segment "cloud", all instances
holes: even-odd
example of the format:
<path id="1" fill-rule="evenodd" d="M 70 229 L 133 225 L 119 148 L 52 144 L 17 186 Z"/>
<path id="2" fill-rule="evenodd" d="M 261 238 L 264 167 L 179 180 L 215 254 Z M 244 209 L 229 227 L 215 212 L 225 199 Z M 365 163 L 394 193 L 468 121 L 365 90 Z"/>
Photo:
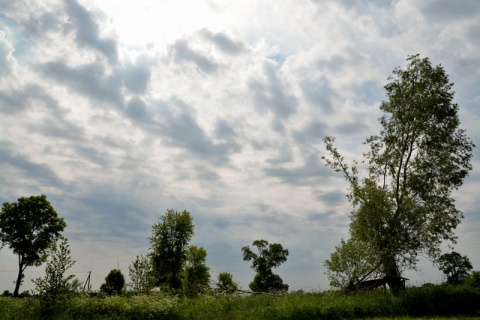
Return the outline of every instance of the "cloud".
<path id="1" fill-rule="evenodd" d="M 55 188 L 59 190 L 65 190 L 70 188 L 68 186 L 63 180 L 48 164 L 35 162 L 24 156 L 19 154 L 15 154 L 11 149 L 3 145 L 0 149 L 0 164 L 2 175 L 4 175 L 4 181 L 24 180 L 18 178 L 23 177 L 31 178 L 29 182 L 30 186 L 36 186 L 37 190 L 41 190 L 46 186 Z M 20 176 L 17 172 L 21 172 Z"/>
<path id="2" fill-rule="evenodd" d="M 79 66 L 72 67 L 61 61 L 47 63 L 39 66 L 40 72 L 47 77 L 56 80 L 59 85 L 66 86 L 74 91 L 91 100 L 95 103 L 106 103 L 117 107 L 123 109 L 124 99 L 120 91 L 121 79 L 114 74 L 108 75 L 105 68 L 102 63 L 97 62 L 86 64 Z"/>
<path id="3" fill-rule="evenodd" d="M 149 60 L 147 56 L 142 56 L 137 58 L 134 64 L 128 64 L 122 71 L 124 84 L 132 93 L 137 94 L 141 94 L 145 93 L 148 88 L 149 83 L 151 75 L 151 69 L 152 67 Z"/>
<path id="4" fill-rule="evenodd" d="M 320 158 L 316 155 L 311 155 L 306 157 L 305 162 L 303 165 L 292 167 L 274 167 L 266 168 L 264 171 L 267 177 L 274 177 L 280 179 L 284 183 L 290 185 L 296 185 L 305 186 L 318 184 L 321 179 L 332 175 L 331 171 L 324 166 Z"/>
<path id="5" fill-rule="evenodd" d="M 80 48 L 87 47 L 94 49 L 104 55 L 111 63 L 115 63 L 118 61 L 117 44 L 115 40 L 111 39 L 103 39 L 99 37 L 100 32 L 99 27 L 91 13 L 84 7 L 75 0 L 64 0 L 66 11 L 70 17 L 71 23 L 76 27 L 76 39 L 77 43 Z"/>
<path id="6" fill-rule="evenodd" d="M 249 88 L 251 91 L 254 105 L 258 114 L 262 115 L 269 111 L 271 112 L 280 120 L 287 118 L 294 114 L 298 105 L 298 100 L 296 96 L 289 93 L 286 84 L 277 76 L 274 65 L 266 60 L 263 66 L 263 76 L 265 77 L 265 81 L 261 81 L 256 78 L 251 79 L 249 83 Z"/>
<path id="7" fill-rule="evenodd" d="M 172 45 L 171 49 L 174 59 L 175 63 L 181 64 L 184 62 L 191 62 L 195 64 L 199 69 L 208 74 L 213 73 L 217 71 L 219 67 L 216 62 L 200 53 L 195 51 L 190 48 L 186 40 L 178 40 Z"/>
<path id="8" fill-rule="evenodd" d="M 227 35 L 223 33 L 214 33 L 204 28 L 201 33 L 205 38 L 211 41 L 223 52 L 232 55 L 236 55 L 247 50 L 245 46 L 241 41 L 235 41 Z"/>

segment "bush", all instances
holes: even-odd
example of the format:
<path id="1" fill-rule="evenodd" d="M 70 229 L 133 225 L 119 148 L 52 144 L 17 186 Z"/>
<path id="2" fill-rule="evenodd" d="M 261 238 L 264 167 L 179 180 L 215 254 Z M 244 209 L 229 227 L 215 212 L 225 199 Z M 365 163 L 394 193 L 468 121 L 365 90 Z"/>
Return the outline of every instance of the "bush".
<path id="1" fill-rule="evenodd" d="M 109 296 L 114 295 L 120 295 L 122 292 L 125 285 L 125 279 L 123 275 L 120 270 L 116 269 L 112 269 L 105 279 L 105 283 L 101 285 L 100 290 L 102 292 Z"/>

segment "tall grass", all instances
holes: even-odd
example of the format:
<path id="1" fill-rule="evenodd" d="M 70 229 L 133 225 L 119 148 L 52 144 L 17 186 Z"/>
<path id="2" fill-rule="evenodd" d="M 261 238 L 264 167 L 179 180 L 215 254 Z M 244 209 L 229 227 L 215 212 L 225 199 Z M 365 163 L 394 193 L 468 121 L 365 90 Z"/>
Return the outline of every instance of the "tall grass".
<path id="1" fill-rule="evenodd" d="M 205 295 L 195 298 L 179 298 L 172 296 L 157 294 L 149 296 L 114 297 L 74 297 L 66 303 L 45 309 L 36 297 L 22 299 L 0 298 L 0 319 L 144 319 L 251 319 L 349 319 L 382 317 L 387 318 L 412 316 L 417 317 L 456 316 L 480 316 L 480 290 L 461 287 L 434 286 L 423 288 L 409 288 L 401 297 L 395 297 L 388 293 L 384 294 L 381 290 L 349 296 L 344 296 L 337 292 L 301 293 L 294 293 L 279 295 L 258 295 L 241 297 L 225 295 Z"/>

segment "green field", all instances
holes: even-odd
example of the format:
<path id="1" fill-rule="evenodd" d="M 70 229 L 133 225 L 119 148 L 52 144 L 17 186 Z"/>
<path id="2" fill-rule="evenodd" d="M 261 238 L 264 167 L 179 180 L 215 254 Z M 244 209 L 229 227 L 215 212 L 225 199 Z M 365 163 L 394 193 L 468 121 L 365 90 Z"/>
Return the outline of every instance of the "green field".
<path id="1" fill-rule="evenodd" d="M 413 318 L 424 319 L 455 319 L 459 318 L 466 319 L 480 318 L 480 290 L 462 287 L 435 286 L 423 288 L 410 288 L 398 298 L 379 290 L 374 292 L 345 296 L 337 292 L 303 293 L 292 293 L 280 295 L 257 295 L 249 296 L 221 295 L 206 295 L 196 298 L 184 298 L 156 293 L 149 296 L 128 296 L 97 297 L 79 296 L 71 298 L 67 302 L 55 305 L 42 305 L 39 299 L 35 297 L 17 299 L 6 297 L 0 298 L 0 319 L 172 319 L 331 319 L 409 319 Z"/>

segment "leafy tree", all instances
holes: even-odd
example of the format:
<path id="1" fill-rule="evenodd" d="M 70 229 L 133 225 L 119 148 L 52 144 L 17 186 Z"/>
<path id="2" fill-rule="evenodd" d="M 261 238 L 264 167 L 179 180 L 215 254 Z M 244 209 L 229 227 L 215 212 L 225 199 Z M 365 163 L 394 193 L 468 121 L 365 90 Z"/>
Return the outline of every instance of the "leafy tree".
<path id="1" fill-rule="evenodd" d="M 55 304 L 66 299 L 73 291 L 71 280 L 74 279 L 74 275 L 65 276 L 65 272 L 72 267 L 76 263 L 71 259 L 69 246 L 67 242 L 67 238 L 63 238 L 59 245 L 55 248 L 51 249 L 50 258 L 47 262 L 44 278 L 39 278 L 32 280 L 36 286 L 36 290 L 44 303 L 51 304 Z"/>
<path id="2" fill-rule="evenodd" d="M 156 285 L 159 286 L 165 284 L 172 289 L 176 290 L 180 289 L 182 284 L 180 275 L 186 258 L 188 244 L 194 234 L 194 226 L 192 218 L 188 211 L 179 212 L 169 209 L 161 218 L 161 222 L 157 223 L 152 226 L 152 235 L 149 239 L 151 244 L 151 251 L 150 255 L 156 280 Z"/>
<path id="3" fill-rule="evenodd" d="M 479 289 L 480 289 L 480 271 L 474 271 L 465 277 L 464 284 L 468 287 Z"/>
<path id="4" fill-rule="evenodd" d="M 30 266 L 39 266 L 46 260 L 49 248 L 53 246 L 66 226 L 66 224 L 63 218 L 59 218 L 56 212 L 47 199 L 45 195 L 38 196 L 23 197 L 12 203 L 3 203 L 2 209 L 0 215 L 0 239 L 2 246 L 8 245 L 18 257 L 18 265 L 19 269 L 13 295 L 18 298 L 20 285 L 23 281 L 25 269 Z"/>
<path id="5" fill-rule="evenodd" d="M 463 130 L 459 129 L 458 106 L 453 101 L 452 85 L 442 66 L 432 67 L 428 58 L 421 59 L 417 54 L 406 59 L 408 63 L 405 69 L 396 68 L 386 87 L 388 101 L 382 103 L 380 107 L 384 114 L 379 120 L 382 128 L 379 134 L 367 138 L 366 143 L 371 149 L 364 155 L 368 168 L 368 175 L 360 180 L 356 161 L 352 166 L 347 165 L 344 159 L 333 145 L 334 137 L 326 137 L 324 141 L 331 156 L 324 158 L 333 170 L 343 173 L 350 186 L 349 198 L 354 208 L 351 217 L 350 233 L 352 238 L 368 243 L 374 252 L 378 253 L 383 273 L 391 279 L 389 286 L 396 292 L 402 289 L 400 270 L 404 268 L 415 268 L 418 254 L 424 253 L 435 259 L 440 253 L 440 245 L 444 240 L 455 242 L 454 230 L 464 216 L 455 206 L 451 193 L 461 186 L 471 167 L 470 161 L 474 145 Z"/>
<path id="6" fill-rule="evenodd" d="M 120 295 L 122 292 L 125 285 L 125 280 L 124 276 L 120 270 L 118 269 L 112 269 L 106 277 L 105 279 L 105 283 L 101 284 L 100 291 L 108 295 Z"/>
<path id="7" fill-rule="evenodd" d="M 465 278 L 473 268 L 471 263 L 467 256 L 462 256 L 458 253 L 454 251 L 450 252 L 452 253 L 447 253 L 440 256 L 436 262 L 439 268 L 446 276 L 448 284 L 458 285 L 463 283 Z"/>
<path id="8" fill-rule="evenodd" d="M 240 289 L 239 288 L 237 283 L 233 281 L 233 275 L 227 272 L 221 272 L 218 276 L 218 280 L 216 284 L 218 292 L 229 293 L 233 293 Z"/>
<path id="9" fill-rule="evenodd" d="M 340 246 L 335 246 L 335 251 L 330 255 L 330 260 L 326 260 L 324 264 L 327 268 L 327 277 L 330 281 L 330 286 L 338 288 L 345 288 L 351 282 L 356 283 L 374 278 L 377 278 L 380 272 L 379 268 L 380 264 L 378 257 L 365 242 L 358 241 L 351 239 L 345 242 L 342 238 Z"/>
<path id="10" fill-rule="evenodd" d="M 190 246 L 186 253 L 186 257 L 184 269 L 183 273 L 184 275 L 183 279 L 184 291 L 187 296 L 192 297 L 205 292 L 209 287 L 210 274 L 209 273 L 210 268 L 205 265 L 207 254 L 205 249 L 194 246 Z"/>
<path id="11" fill-rule="evenodd" d="M 148 294 L 154 286 L 154 277 L 153 279 L 151 260 L 147 257 L 141 255 L 136 257 L 136 259 L 129 267 L 129 274 L 131 281 L 129 285 L 135 293 L 143 293 Z"/>
<path id="12" fill-rule="evenodd" d="M 286 261 L 289 253 L 287 249 L 283 249 L 282 245 L 276 243 L 270 244 L 265 240 L 257 240 L 253 242 L 253 246 L 256 246 L 258 250 L 258 254 L 253 252 L 248 246 L 242 248 L 244 261 L 248 261 L 252 260 L 252 267 L 256 272 L 254 281 L 248 285 L 252 291 L 258 292 L 287 291 L 288 289 L 288 285 L 283 283 L 283 280 L 276 274 L 272 273 L 272 268 L 276 268 Z"/>

